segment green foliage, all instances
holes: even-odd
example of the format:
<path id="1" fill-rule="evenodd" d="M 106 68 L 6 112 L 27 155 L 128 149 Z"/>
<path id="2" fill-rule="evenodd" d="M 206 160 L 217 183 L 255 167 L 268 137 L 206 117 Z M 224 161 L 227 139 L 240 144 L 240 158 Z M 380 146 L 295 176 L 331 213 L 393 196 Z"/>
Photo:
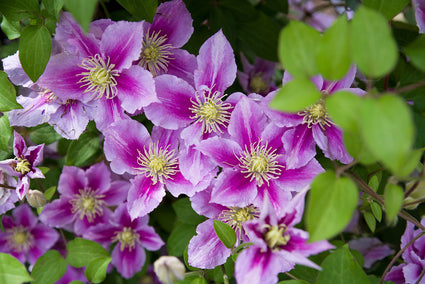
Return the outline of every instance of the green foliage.
<path id="1" fill-rule="evenodd" d="M 366 75 L 375 78 L 380 77 L 388 73 L 395 67 L 398 57 L 397 47 L 386 19 L 378 12 L 362 6 L 356 12 L 351 24 L 351 38 L 352 56 L 359 69 Z"/>
<path id="2" fill-rule="evenodd" d="M 390 20 L 395 16 L 402 11 L 402 9 L 411 1 L 409 0 L 363 0 L 363 3 L 366 7 L 374 9 L 380 12 L 385 16 L 387 20 Z"/>
<path id="3" fill-rule="evenodd" d="M 281 281 L 276 284 L 307 284 L 309 283 L 303 280 L 287 280 L 285 281 Z"/>
<path id="4" fill-rule="evenodd" d="M 404 49 L 406 54 L 410 59 L 413 65 L 419 69 L 425 72 L 425 35 L 420 35 L 415 41 L 410 44 Z"/>
<path id="5" fill-rule="evenodd" d="M 18 109 L 22 108 L 16 101 L 16 91 L 14 87 L 9 81 L 5 72 L 1 71 L 0 72 L 0 112 L 4 112 L 9 111 L 14 109 Z"/>
<path id="6" fill-rule="evenodd" d="M 16 284 L 20 284 L 24 282 L 28 282 L 32 280 L 25 267 L 21 262 L 9 254 L 4 253 L 0 253 L 0 283 Z"/>
<path id="7" fill-rule="evenodd" d="M 20 21 L 26 18 L 35 18 L 39 15 L 40 9 L 39 4 L 37 0 L 16 0 L 12 1 L 0 1 L 0 13 L 4 15 L 9 21 Z"/>
<path id="8" fill-rule="evenodd" d="M 384 198 L 385 198 L 385 202 L 386 218 L 388 222 L 390 222 L 396 217 L 402 206 L 404 198 L 404 194 L 403 190 L 400 186 L 390 183 L 388 183 L 385 189 Z"/>
<path id="9" fill-rule="evenodd" d="M 9 115 L 5 114 L 1 117 L 0 118 L 0 134 L 1 132 L 0 140 L 0 150 L 5 151 L 9 151 L 9 141 L 12 136 L 13 132 L 13 130 L 10 126 L 8 116 Z"/>
<path id="10" fill-rule="evenodd" d="M 337 125 L 344 129 L 344 131 L 358 131 L 358 126 L 359 112 L 362 101 L 361 97 L 347 91 L 339 91 L 334 93 L 330 96 L 326 98 L 326 108 L 332 119 L 334 121 L 338 124 Z"/>
<path id="11" fill-rule="evenodd" d="M 90 21 L 91 23 L 98 1 L 99 0 L 65 0 L 64 4 L 66 9 L 70 12 L 81 26 L 86 33 L 89 29 Z"/>
<path id="12" fill-rule="evenodd" d="M 169 236 L 167 242 L 167 248 L 169 255 L 178 257 L 183 256 L 184 251 L 191 238 L 195 235 L 196 230 L 196 226 L 189 224 L 179 223 L 175 225 L 173 230 Z"/>
<path id="13" fill-rule="evenodd" d="M 93 261 L 101 258 L 105 258 L 109 257 L 109 253 L 98 243 L 90 240 L 79 238 L 77 238 L 67 243 L 67 248 L 68 254 L 66 260 L 70 265 L 78 268 L 86 266 Z"/>
<path id="14" fill-rule="evenodd" d="M 19 45 L 19 57 L 22 67 L 32 81 L 36 82 L 39 77 L 41 76 L 44 71 L 50 57 L 51 51 L 51 44 L 50 33 L 48 29 L 43 25 L 31 25 L 26 27 L 22 30 Z"/>
<path id="15" fill-rule="evenodd" d="M 205 217 L 199 215 L 192 209 L 191 204 L 189 198 L 181 198 L 172 204 L 172 206 L 178 219 L 179 220 L 184 223 L 193 225 L 197 225 L 205 220 Z"/>
<path id="16" fill-rule="evenodd" d="M 59 14 L 65 2 L 65 0 L 43 0 L 42 2 L 44 6 L 50 15 L 52 15 L 57 21 L 59 18 Z"/>
<path id="17" fill-rule="evenodd" d="M 67 264 L 65 260 L 61 256 L 59 252 L 55 250 L 49 250 L 40 257 L 36 262 L 32 270 L 31 275 L 34 279 L 33 284 L 47 284 L 54 283 L 62 277 L 65 273 L 67 269 Z"/>
<path id="18" fill-rule="evenodd" d="M 235 232 L 230 226 L 223 222 L 214 219 L 213 223 L 214 229 L 217 236 L 226 247 L 230 249 L 233 248 L 236 243 L 237 238 Z"/>
<path id="19" fill-rule="evenodd" d="M 66 158 L 66 162 L 65 160 L 66 165 L 72 165 L 80 167 L 86 166 L 92 164 L 96 159 L 99 155 L 99 149 L 100 143 L 98 134 L 94 132 L 90 131 L 86 131 L 80 136 L 78 140 L 72 141 L 68 149 L 68 152 Z"/>
<path id="20" fill-rule="evenodd" d="M 117 2 L 121 4 L 129 13 L 141 19 L 141 20 L 145 20 L 151 23 L 156 12 L 158 1 L 156 0 L 117 0 Z"/>
<path id="21" fill-rule="evenodd" d="M 17 21 L 12 21 L 14 22 L 8 21 L 6 17 L 4 17 L 2 18 L 1 27 L 2 31 L 5 33 L 9 40 L 12 40 L 20 37 L 20 23 Z"/>
<path id="22" fill-rule="evenodd" d="M 99 283 L 103 282 L 106 277 L 106 272 L 108 265 L 111 261 L 113 257 L 100 257 L 92 260 L 87 266 L 85 270 L 85 275 L 90 282 L 95 283 Z"/>
<path id="23" fill-rule="evenodd" d="M 312 183 L 309 201 L 307 207 L 306 223 L 308 232 L 310 233 L 310 241 L 312 242 L 332 237 L 344 229 L 348 224 L 352 217 L 357 204 L 358 196 L 358 192 L 355 184 L 349 179 L 345 177 L 338 178 L 333 171 L 328 171 L 317 176 Z"/>
<path id="24" fill-rule="evenodd" d="M 52 143 L 62 138 L 61 137 L 56 131 L 55 131 L 53 127 L 47 124 L 41 124 L 41 125 L 34 127 L 30 134 L 30 139 L 36 144 L 40 144 L 44 143 L 47 145 Z"/>
<path id="25" fill-rule="evenodd" d="M 360 283 L 365 284 L 370 283 L 365 273 L 359 265 L 349 250 L 348 245 L 344 245 L 328 256 L 323 262 L 321 266 L 322 270 L 319 274 L 316 284 L 323 284 L 328 283 L 339 284 L 355 284 Z"/>
<path id="26" fill-rule="evenodd" d="M 283 86 L 277 93 L 275 97 L 270 104 L 270 107 L 281 111 L 292 112 L 296 112 L 302 110 L 307 107 L 315 103 L 319 100 L 321 96 L 320 92 L 311 80 L 304 78 L 294 78 Z"/>
<path id="27" fill-rule="evenodd" d="M 349 26 L 345 15 L 338 18 L 324 34 L 317 51 L 317 67 L 321 75 L 330 80 L 337 80 L 342 78 L 347 72 L 351 63 L 351 58 L 349 36 Z"/>

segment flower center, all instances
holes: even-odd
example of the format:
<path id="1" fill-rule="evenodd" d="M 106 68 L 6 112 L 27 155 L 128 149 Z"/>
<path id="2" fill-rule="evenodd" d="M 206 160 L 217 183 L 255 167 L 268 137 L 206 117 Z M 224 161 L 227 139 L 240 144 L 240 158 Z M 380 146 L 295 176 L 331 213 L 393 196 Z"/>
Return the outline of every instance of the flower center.
<path id="1" fill-rule="evenodd" d="M 86 70 L 86 71 L 76 75 L 82 77 L 77 83 L 84 83 L 79 87 L 85 87 L 84 93 L 92 92 L 96 100 L 104 96 L 108 99 L 114 98 L 118 94 L 116 77 L 119 77 L 118 70 L 114 70 L 115 64 L 110 64 L 109 56 L 107 62 L 105 62 L 102 57 L 98 54 L 95 55 L 88 58 L 85 58 L 79 66 Z"/>
<path id="2" fill-rule="evenodd" d="M 307 108 L 303 111 L 302 111 L 297 114 L 304 116 L 303 119 L 303 123 L 307 123 L 309 128 L 311 128 L 313 124 L 314 125 L 319 124 L 319 126 L 323 129 L 325 129 L 325 126 L 329 126 L 332 124 L 334 124 L 330 119 L 327 113 L 325 105 L 323 100 L 320 100 L 319 102 Z"/>
<path id="3" fill-rule="evenodd" d="M 264 225 L 267 230 L 264 237 L 267 244 L 271 249 L 276 249 L 280 246 L 286 245 L 288 243 L 290 239 L 290 235 L 287 233 L 287 229 L 286 225 L 274 225 L 272 226 L 268 225 Z"/>
<path id="4" fill-rule="evenodd" d="M 119 241 L 120 243 L 120 250 L 122 251 L 126 248 L 128 247 L 130 251 L 135 248 L 136 244 L 136 243 L 140 243 L 140 235 L 131 228 L 129 227 L 124 227 L 122 231 L 118 232 L 117 233 L 115 237 L 114 236 L 113 241 Z"/>
<path id="5" fill-rule="evenodd" d="M 269 86 L 263 79 L 262 73 L 257 73 L 253 75 L 250 81 L 250 88 L 253 92 L 258 93 L 266 93 L 268 92 L 270 88 Z"/>
<path id="6" fill-rule="evenodd" d="M 88 222 L 92 223 L 97 216 L 103 216 L 103 207 L 105 206 L 105 202 L 103 199 L 106 195 L 97 195 L 89 188 L 85 189 L 80 189 L 79 194 L 75 194 L 73 199 L 69 201 L 71 202 L 72 208 L 71 212 L 79 215 L 80 219 L 87 217 Z"/>
<path id="7" fill-rule="evenodd" d="M 252 205 L 242 208 L 238 207 L 231 207 L 227 210 L 224 210 L 220 213 L 219 218 L 222 221 L 226 223 L 236 231 L 240 237 L 243 229 L 243 223 L 257 218 L 259 217 L 259 212 L 258 208 Z"/>
<path id="8" fill-rule="evenodd" d="M 191 99 L 192 107 L 188 109 L 194 114 L 190 119 L 196 119 L 195 123 L 202 122 L 202 129 L 203 133 L 219 132 L 223 134 L 222 127 L 227 127 L 230 120 L 230 111 L 229 111 L 232 107 L 230 103 L 225 103 L 220 99 L 222 99 L 221 92 L 216 91 L 211 95 L 211 89 L 208 93 L 204 90 L 200 96 L 198 92 L 195 93 L 196 102 Z"/>
<path id="9" fill-rule="evenodd" d="M 18 172 L 24 175 L 29 172 L 31 171 L 31 165 L 28 161 L 27 159 L 19 158 L 17 158 L 17 162 L 14 168 L 16 172 Z"/>
<path id="10" fill-rule="evenodd" d="M 151 177 L 154 185 L 158 182 L 165 184 L 165 179 L 169 179 L 178 172 L 178 160 L 176 155 L 175 150 L 168 151 L 168 146 L 164 149 L 158 147 L 158 144 L 153 143 L 149 145 L 149 150 L 144 149 L 143 153 L 137 149 L 138 155 L 137 162 L 140 167 L 135 169 L 139 170 L 148 177 Z"/>
<path id="11" fill-rule="evenodd" d="M 157 76 L 161 72 L 168 72 L 168 65 L 170 60 L 174 58 L 170 57 L 173 55 L 171 51 L 173 48 L 172 44 L 165 43 L 167 40 L 167 36 L 165 35 L 160 36 L 160 31 L 150 33 L 148 29 L 145 37 L 143 41 L 142 51 L 140 55 L 140 61 L 138 64 L 142 67 L 150 71 L 153 76 Z"/>
<path id="12" fill-rule="evenodd" d="M 17 226 L 6 230 L 7 238 L 7 243 L 12 249 L 13 250 L 17 252 L 26 251 L 33 246 L 33 236 L 25 227 L 21 226 Z"/>
<path id="13" fill-rule="evenodd" d="M 271 179 L 277 179 L 281 173 L 281 169 L 285 167 L 277 163 L 276 159 L 280 155 L 276 154 L 276 149 L 269 148 L 267 142 L 265 145 L 261 145 L 261 140 L 257 143 L 251 144 L 249 150 L 246 145 L 242 155 L 236 158 L 240 161 L 239 166 L 245 169 L 240 172 L 248 174 L 244 177 L 250 178 L 250 182 L 255 178 L 259 187 L 261 187 L 265 181 L 268 185 Z"/>

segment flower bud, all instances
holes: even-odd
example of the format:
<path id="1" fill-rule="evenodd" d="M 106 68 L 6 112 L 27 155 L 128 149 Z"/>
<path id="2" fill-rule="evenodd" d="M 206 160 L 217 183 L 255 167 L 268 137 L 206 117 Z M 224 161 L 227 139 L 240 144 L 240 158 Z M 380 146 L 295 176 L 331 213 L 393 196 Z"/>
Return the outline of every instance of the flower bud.
<path id="1" fill-rule="evenodd" d="M 184 278 L 185 271 L 185 267 L 183 263 L 177 258 L 173 256 L 162 256 L 154 262 L 154 271 L 161 282 L 165 284 L 172 284 Z"/>
<path id="2" fill-rule="evenodd" d="M 43 193 L 37 190 L 29 190 L 27 194 L 26 195 L 27 202 L 33 207 L 35 208 L 42 207 L 47 203 L 47 201 Z"/>

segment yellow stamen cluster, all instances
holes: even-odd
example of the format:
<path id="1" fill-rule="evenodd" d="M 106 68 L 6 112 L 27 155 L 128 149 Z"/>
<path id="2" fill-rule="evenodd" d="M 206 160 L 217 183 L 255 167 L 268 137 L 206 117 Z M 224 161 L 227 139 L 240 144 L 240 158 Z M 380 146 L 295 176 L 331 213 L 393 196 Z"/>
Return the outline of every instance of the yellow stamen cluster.
<path id="1" fill-rule="evenodd" d="M 287 233 L 287 229 L 286 225 L 275 225 L 271 226 L 266 224 L 264 226 L 266 230 L 264 237 L 267 244 L 272 250 L 277 249 L 281 246 L 286 245 L 289 241 L 291 236 Z"/>
<path id="2" fill-rule="evenodd" d="M 148 31 L 143 41 L 142 51 L 140 55 L 140 61 L 138 64 L 142 67 L 150 71 L 154 77 L 156 76 L 162 71 L 166 73 L 168 70 L 168 65 L 173 55 L 171 51 L 173 48 L 172 44 L 164 43 L 168 40 L 166 35 L 160 35 L 161 32 L 152 32 Z"/>
<path id="3" fill-rule="evenodd" d="M 319 124 L 319 125 L 323 130 L 327 126 L 334 124 L 330 119 L 326 110 L 326 108 L 323 100 L 320 100 L 319 102 L 307 108 L 303 111 L 298 113 L 300 115 L 304 116 L 303 119 L 303 123 L 307 123 L 309 128 L 310 128 L 314 125 Z"/>
<path id="4" fill-rule="evenodd" d="M 23 175 L 30 172 L 31 170 L 31 165 L 27 159 L 17 157 L 17 161 L 14 167 L 14 169 L 15 171 L 20 173 Z"/>
<path id="5" fill-rule="evenodd" d="M 103 216 L 103 208 L 105 205 L 105 201 L 102 199 L 106 196 L 102 194 L 97 194 L 89 188 L 86 189 L 80 189 L 79 194 L 75 194 L 73 199 L 69 201 L 72 206 L 71 212 L 74 213 L 79 214 L 80 220 L 87 216 L 87 219 L 91 224 L 97 216 Z"/>
<path id="6" fill-rule="evenodd" d="M 124 227 L 122 231 L 118 232 L 114 238 L 113 237 L 113 241 L 118 241 L 120 244 L 120 250 L 122 251 L 126 248 L 128 248 L 130 252 L 131 251 L 135 248 L 136 244 L 136 243 L 140 243 L 140 235 L 129 227 Z"/>
<path id="7" fill-rule="evenodd" d="M 250 205 L 245 207 L 239 208 L 241 207 L 231 207 L 227 210 L 224 210 L 220 213 L 219 218 L 222 221 L 226 223 L 231 227 L 238 233 L 240 237 L 242 237 L 243 223 L 258 218 L 260 213 L 258 209 L 254 205 Z"/>
<path id="8" fill-rule="evenodd" d="M 6 232 L 7 245 L 17 252 L 27 251 L 34 245 L 33 242 L 33 236 L 28 230 L 28 229 L 22 226 L 17 226 L 9 229 L 6 229 L 5 234 Z"/>

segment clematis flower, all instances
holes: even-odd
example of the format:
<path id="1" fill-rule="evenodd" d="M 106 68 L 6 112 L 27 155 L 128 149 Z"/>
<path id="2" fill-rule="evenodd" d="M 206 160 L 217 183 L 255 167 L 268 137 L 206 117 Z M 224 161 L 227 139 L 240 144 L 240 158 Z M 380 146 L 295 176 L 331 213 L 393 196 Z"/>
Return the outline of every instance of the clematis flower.
<path id="1" fill-rule="evenodd" d="M 212 195 L 211 201 L 226 206 L 234 206 L 243 207 L 252 204 L 256 206 L 261 206 L 265 198 L 269 199 L 276 210 L 280 210 L 283 200 L 288 200 L 292 197 L 291 192 L 296 192 L 309 185 L 315 176 L 323 170 L 317 161 L 311 158 L 303 167 L 295 166 L 287 159 L 290 155 L 285 151 L 282 136 L 285 130 L 276 126 L 268 121 L 259 104 L 247 97 L 242 97 L 232 112 L 228 129 L 231 138 L 213 137 L 203 141 L 196 148 L 221 167 L 222 171 L 218 176 Z"/>
<path id="2" fill-rule="evenodd" d="M 165 188 L 173 195 L 177 197 L 180 194 L 185 194 L 191 197 L 195 192 L 206 188 L 213 176 L 209 175 L 203 180 L 196 184 L 193 184 L 183 176 L 179 168 L 179 155 L 178 151 L 179 141 L 179 131 L 168 130 L 158 127 L 154 127 L 152 133 L 152 138 L 145 127 L 137 121 L 129 119 L 116 122 L 105 133 L 105 138 L 104 149 L 106 158 L 111 162 L 111 169 L 118 174 L 128 173 L 136 176 L 130 180 L 131 186 L 127 197 L 129 214 L 133 219 L 147 214 L 157 207 L 165 195 Z"/>
<path id="3" fill-rule="evenodd" d="M 106 247 L 113 243 L 117 243 L 113 249 L 111 256 L 112 256 L 111 264 L 116 268 L 121 275 L 127 279 L 133 277 L 135 273 L 141 270 L 145 262 L 146 258 L 145 249 L 152 251 L 160 249 L 165 244 L 156 233 L 153 227 L 148 226 L 149 216 L 132 219 L 128 213 L 126 204 L 122 204 L 115 209 L 114 214 L 110 220 L 109 224 L 102 224 L 91 228 L 84 235 L 85 238 L 98 242 Z"/>
<path id="4" fill-rule="evenodd" d="M 419 28 L 419 32 L 421 33 L 425 33 L 425 1 L 421 0 L 413 0 L 413 5 L 415 12 L 415 17 L 417 25 Z"/>
<path id="5" fill-rule="evenodd" d="M 98 129 L 102 131 L 113 122 L 127 117 L 124 110 L 131 114 L 154 102 L 158 101 L 156 95 L 154 83 L 152 75 L 141 67 L 132 63 L 138 59 L 142 46 L 144 22 L 128 22 L 122 21 L 114 23 L 107 23 L 104 27 L 100 40 L 93 34 L 85 35 L 70 14 L 64 13 L 58 26 L 57 33 L 60 42 L 65 42 L 64 47 L 71 50 L 52 56 L 44 73 L 36 83 L 42 87 L 51 90 L 56 96 L 65 101 L 70 100 L 81 101 L 89 106 L 86 110 L 89 117 L 93 118 Z"/>
<path id="6" fill-rule="evenodd" d="M 0 169 L 9 175 L 18 177 L 18 182 L 16 187 L 16 191 L 18 195 L 19 199 L 24 199 L 23 198 L 29 189 L 30 179 L 37 178 L 44 178 L 44 176 L 39 168 L 35 167 L 42 161 L 43 154 L 44 144 L 33 146 L 27 147 L 24 140 L 21 135 L 14 130 L 14 140 L 13 149 L 15 157 L 14 159 L 8 159 L 0 162 Z"/>
<path id="7" fill-rule="evenodd" d="M 363 238 L 355 239 L 351 240 L 348 242 L 350 249 L 354 249 L 358 251 L 363 255 L 364 261 L 364 268 L 371 268 L 373 263 L 386 257 L 394 253 L 394 251 L 387 245 L 381 242 L 379 239 L 375 238 L 365 237 L 361 237 Z"/>
<path id="8" fill-rule="evenodd" d="M 318 265 L 309 260 L 308 256 L 333 248 L 334 247 L 325 240 L 312 243 L 307 243 L 308 239 L 308 233 L 293 226 L 301 221 L 304 205 L 304 198 L 306 190 L 303 190 L 292 199 L 290 203 L 279 213 L 275 212 L 272 206 L 268 206 L 266 202 L 262 210 L 262 214 L 260 218 L 247 222 L 245 226 L 248 234 L 249 239 L 253 244 L 239 254 L 235 264 L 235 277 L 238 283 L 257 283 L 262 284 L 273 283 L 277 283 L 278 279 L 277 275 L 281 272 L 285 272 L 294 268 L 295 264 L 305 265 L 317 269 L 321 269 Z"/>
<path id="9" fill-rule="evenodd" d="M 12 212 L 12 216 L 4 215 L 2 220 L 4 231 L 0 231 L 0 252 L 9 253 L 23 263 L 27 262 L 33 266 L 37 259 L 53 246 L 60 236 L 55 230 L 43 224 L 39 223 L 37 218 L 26 203 L 16 208 Z"/>
<path id="10" fill-rule="evenodd" d="M 12 209 L 15 208 L 15 204 L 19 199 L 18 194 L 17 196 L 16 190 L 5 187 L 4 186 L 14 187 L 16 188 L 17 183 L 15 179 L 12 177 L 0 171 L 0 214 L 3 214 Z"/>
<path id="11" fill-rule="evenodd" d="M 287 152 L 292 154 L 290 159 L 300 166 L 304 164 L 316 155 L 315 144 L 321 149 L 326 157 L 332 160 L 338 160 L 345 164 L 352 162 L 352 158 L 348 153 L 344 146 L 342 130 L 330 119 L 326 109 L 325 103 L 322 98 L 315 104 L 298 113 L 285 113 L 272 110 L 268 107 L 269 101 L 275 96 L 276 92 L 272 92 L 265 98 L 264 103 L 266 104 L 265 111 L 274 123 L 279 126 L 291 129 L 285 133 L 284 140 L 293 140 L 290 143 L 285 143 Z M 312 78 L 313 82 L 322 93 L 326 96 L 338 91 L 346 91 L 354 93 L 358 95 L 362 95 L 366 92 L 358 88 L 350 88 L 354 80 L 356 72 L 356 68 L 352 66 L 346 76 L 338 81 L 326 81 L 319 75 Z M 283 78 L 283 84 L 293 79 L 286 71 Z M 294 136 L 299 138 L 293 141 Z"/>
<path id="12" fill-rule="evenodd" d="M 143 45 L 138 64 L 149 71 L 155 76 L 163 74 L 169 74 L 174 75 L 188 82 L 193 86 L 193 73 L 196 68 L 196 60 L 195 56 L 180 48 L 189 40 L 194 30 L 192 26 L 193 21 L 190 14 L 182 0 L 175 0 L 161 3 L 158 7 L 152 23 L 145 23 L 144 28 L 144 32 Z"/>
<path id="13" fill-rule="evenodd" d="M 388 281 L 392 281 L 397 284 L 408 283 L 414 283 L 425 284 L 425 276 L 420 280 L 421 273 L 425 270 L 425 236 L 422 236 L 418 239 L 405 250 L 402 255 L 403 263 L 397 266 L 391 268 L 390 272 L 386 276 L 384 280 Z M 407 222 L 406 230 L 405 231 L 401 238 L 401 242 L 400 246 L 403 248 L 415 237 L 423 231 L 420 229 L 415 230 L 413 223 Z M 421 225 L 425 225 L 425 217 L 421 221 Z"/>
<path id="14" fill-rule="evenodd" d="M 107 223 L 108 219 L 112 217 L 112 212 L 108 207 L 121 204 L 125 199 L 129 185 L 128 182 L 119 180 L 115 181 L 111 181 L 111 173 L 105 164 L 102 162 L 91 166 L 85 171 L 79 168 L 71 166 L 65 166 L 59 179 L 58 190 L 60 197 L 51 203 L 46 205 L 40 215 L 40 220 L 44 223 L 50 226 L 68 229 L 78 235 L 82 235 L 89 227 L 99 223 Z"/>

